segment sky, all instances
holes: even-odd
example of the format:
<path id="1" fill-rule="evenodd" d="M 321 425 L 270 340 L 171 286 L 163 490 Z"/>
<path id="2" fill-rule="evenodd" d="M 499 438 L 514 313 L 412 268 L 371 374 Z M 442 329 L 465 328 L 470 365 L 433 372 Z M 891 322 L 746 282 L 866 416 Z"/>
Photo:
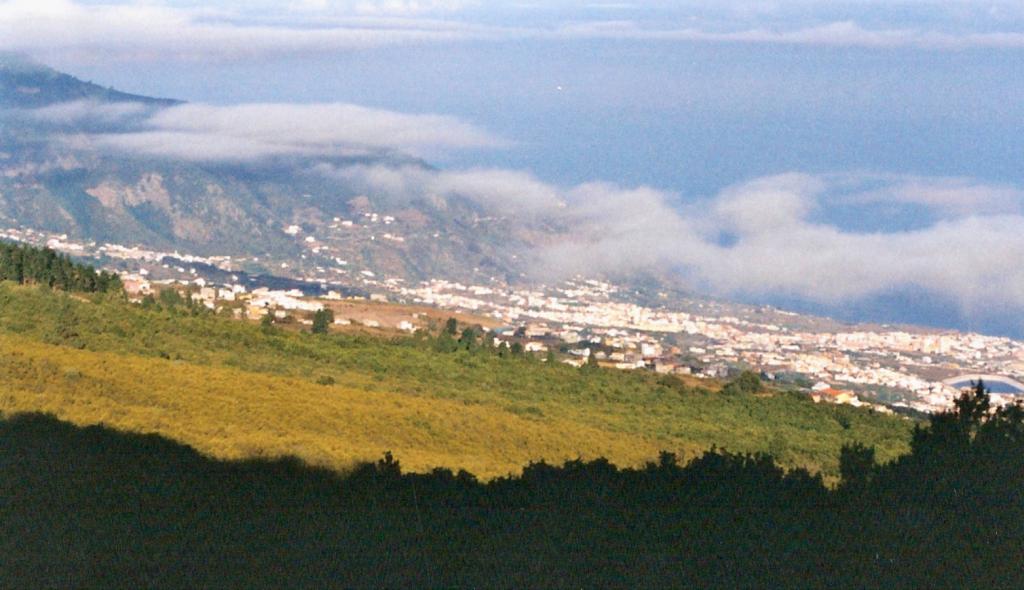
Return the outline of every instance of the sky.
<path id="1" fill-rule="evenodd" d="M 80 77 L 131 92 L 184 99 L 191 104 L 151 116 L 145 132 L 97 137 L 105 146 L 195 159 L 258 158 L 281 153 L 324 154 L 372 148 L 408 152 L 437 166 L 437 171 L 322 168 L 322 173 L 402 197 L 429 192 L 467 195 L 511 215 L 548 216 L 576 226 L 584 237 L 535 253 L 537 269 L 549 274 L 671 267 L 702 293 L 755 303 L 771 303 L 852 320 L 907 321 L 1024 336 L 1024 194 L 1024 68 L 1024 2 L 905 0 L 812 1 L 478 2 L 451 0 L 320 0 L 281 2 L 103 2 L 59 0 L 0 0 L 0 50 L 19 50 Z M 41 116 L 79 117 L 82 104 Z"/>

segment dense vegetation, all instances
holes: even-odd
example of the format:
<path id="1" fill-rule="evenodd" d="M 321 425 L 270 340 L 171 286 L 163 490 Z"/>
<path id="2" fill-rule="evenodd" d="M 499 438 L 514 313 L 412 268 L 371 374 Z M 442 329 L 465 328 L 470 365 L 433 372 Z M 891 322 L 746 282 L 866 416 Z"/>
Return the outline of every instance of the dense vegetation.
<path id="1" fill-rule="evenodd" d="M 118 275 L 103 271 L 98 272 L 91 266 L 75 263 L 66 255 L 59 254 L 48 248 L 43 249 L 0 241 L 0 281 L 11 281 L 23 284 L 37 284 L 66 291 L 86 292 L 90 293 L 101 292 L 121 293 L 122 285 Z"/>
<path id="2" fill-rule="evenodd" d="M 316 465 L 342 469 L 391 449 L 415 472 L 440 466 L 469 470 L 484 478 L 515 472 L 531 460 L 605 457 L 621 466 L 637 466 L 666 449 L 688 459 L 715 445 L 737 452 L 770 452 L 787 468 L 804 467 L 833 481 L 839 476 L 838 454 L 842 445 L 857 440 L 877 447 L 879 460 L 890 460 L 907 451 L 912 423 L 855 408 L 813 404 L 801 395 L 769 391 L 753 393 L 736 386 L 723 392 L 687 386 L 675 378 L 646 373 L 571 367 L 517 354 L 493 353 L 445 330 L 440 337 L 402 338 L 389 341 L 367 336 L 304 333 L 217 317 L 161 297 L 144 307 L 103 296 L 86 297 L 0 283 L 0 412 L 44 411 L 80 425 L 103 423 L 124 430 L 161 433 L 219 458 L 295 455 Z"/>
<path id="3" fill-rule="evenodd" d="M 98 427 L 77 428 L 44 416 L 26 415 L 0 422 L 0 582 L 5 587 L 641 587 L 1007 588 L 1024 586 L 1020 557 L 1024 548 L 1024 410 L 1018 406 L 992 413 L 981 389 L 913 434 L 912 452 L 889 465 L 876 465 L 870 448 L 853 444 L 842 449 L 843 483 L 833 491 L 802 470 L 783 472 L 769 456 L 710 451 L 682 466 L 670 453 L 638 469 L 619 469 L 603 460 L 530 464 L 520 475 L 481 482 L 467 472 L 403 473 L 393 456 L 357 466 L 345 475 L 307 467 L 294 460 L 218 462 L 160 437 L 122 434 Z"/>

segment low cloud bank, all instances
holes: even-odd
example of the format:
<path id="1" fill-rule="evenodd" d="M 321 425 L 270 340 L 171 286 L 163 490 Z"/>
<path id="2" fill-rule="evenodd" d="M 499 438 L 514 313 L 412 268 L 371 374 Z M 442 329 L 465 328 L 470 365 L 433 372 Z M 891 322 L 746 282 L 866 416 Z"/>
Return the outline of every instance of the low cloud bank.
<path id="1" fill-rule="evenodd" d="M 699 287 L 719 295 L 794 297 L 831 306 L 908 290 L 930 293 L 956 302 L 966 315 L 994 306 L 1024 308 L 1024 231 L 1024 191 L 1005 185 L 990 185 L 963 178 L 929 178 L 877 175 L 812 175 L 793 173 L 762 178 L 727 188 L 714 197 L 683 206 L 674 194 L 646 187 L 626 188 L 604 182 L 564 188 L 546 184 L 526 173 L 497 170 L 437 172 L 414 168 L 361 167 L 328 171 L 370 192 L 381 191 L 389 194 L 461 196 L 507 215 L 535 218 L 540 216 L 571 229 L 559 242 L 531 253 L 536 271 L 546 276 L 586 273 L 616 273 L 675 270 Z M 841 199 L 860 208 L 862 215 L 878 215 L 877 204 L 903 201 L 934 211 L 936 221 L 914 230 L 858 232 L 818 219 L 821 211 Z"/>
<path id="2" fill-rule="evenodd" d="M 107 103 L 94 100 L 80 100 L 70 102 L 60 103 L 19 113 L 37 121 L 63 126 L 87 123 L 112 124 L 125 122 L 133 118 L 151 114 L 154 109 L 142 103 L 136 102 L 119 102 Z"/>
<path id="3" fill-rule="evenodd" d="M 295 104 L 256 103 L 231 106 L 185 104 L 156 110 L 119 132 L 96 134 L 89 137 L 97 147 L 129 153 L 196 161 L 246 161 L 275 156 L 341 156 L 395 151 L 415 156 L 441 157 L 447 150 L 500 147 L 506 142 L 456 117 L 428 114 L 408 114 L 341 103 Z M 38 119 L 63 124 L 109 123 L 128 119 L 146 111 L 145 107 L 134 103 L 105 104 L 79 100 L 35 110 L 31 115 Z"/>

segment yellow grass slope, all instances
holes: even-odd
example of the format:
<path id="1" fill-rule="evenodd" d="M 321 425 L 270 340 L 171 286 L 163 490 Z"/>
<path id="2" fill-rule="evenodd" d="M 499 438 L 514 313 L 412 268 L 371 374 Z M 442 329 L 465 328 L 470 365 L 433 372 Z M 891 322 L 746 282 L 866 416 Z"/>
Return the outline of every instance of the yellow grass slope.
<path id="1" fill-rule="evenodd" d="M 218 458 L 293 455 L 315 464 L 342 470 L 362 460 L 374 460 L 390 449 L 410 470 L 423 471 L 440 466 L 466 470 L 485 478 L 517 472 L 531 460 L 560 461 L 567 458 L 604 456 L 620 465 L 636 465 L 655 457 L 666 443 L 639 435 L 602 429 L 552 417 L 527 418 L 487 405 L 385 392 L 369 392 L 338 385 L 326 386 L 292 378 L 136 356 L 78 350 L 44 344 L 14 336 L 0 335 L 0 410 L 6 414 L 41 411 L 78 425 L 103 424 L 128 431 L 163 434 Z"/>

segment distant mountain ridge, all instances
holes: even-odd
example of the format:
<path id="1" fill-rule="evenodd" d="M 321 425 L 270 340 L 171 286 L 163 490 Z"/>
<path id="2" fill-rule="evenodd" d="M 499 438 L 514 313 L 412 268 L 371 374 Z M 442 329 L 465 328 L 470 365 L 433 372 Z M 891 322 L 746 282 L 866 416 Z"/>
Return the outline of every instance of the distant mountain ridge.
<path id="1" fill-rule="evenodd" d="M 133 95 L 85 81 L 16 56 L 0 56 L 0 228 L 20 226 L 69 235 L 69 239 L 135 245 L 207 255 L 234 255 L 261 259 L 247 271 L 296 275 L 342 262 L 354 273 L 361 269 L 405 279 L 436 277 L 459 279 L 481 274 L 514 278 L 522 270 L 516 255 L 552 233 L 549 228 L 498 223 L 475 202 L 457 197 L 416 199 L 397 204 L 380 195 L 365 195 L 343 181 L 316 173 L 316 166 L 325 163 L 335 166 L 368 165 L 430 167 L 418 159 L 394 153 L 345 157 L 278 156 L 252 162 L 203 162 L 114 151 L 90 140 L 91 134 L 145 130 L 146 116 L 185 103 L 177 100 Z M 39 114 L 82 103 L 93 106 L 143 104 L 142 114 L 95 124 L 76 118 L 48 119 Z M 342 231 L 339 219 L 352 223 Z"/>
<path id="2" fill-rule="evenodd" d="M 178 100 L 148 97 L 126 93 L 85 81 L 38 63 L 22 55 L 6 53 L 0 55 L 0 107 L 15 108 L 38 108 L 54 104 L 79 100 L 93 100 L 101 102 L 135 102 L 153 106 L 172 106 L 183 103 Z"/>

